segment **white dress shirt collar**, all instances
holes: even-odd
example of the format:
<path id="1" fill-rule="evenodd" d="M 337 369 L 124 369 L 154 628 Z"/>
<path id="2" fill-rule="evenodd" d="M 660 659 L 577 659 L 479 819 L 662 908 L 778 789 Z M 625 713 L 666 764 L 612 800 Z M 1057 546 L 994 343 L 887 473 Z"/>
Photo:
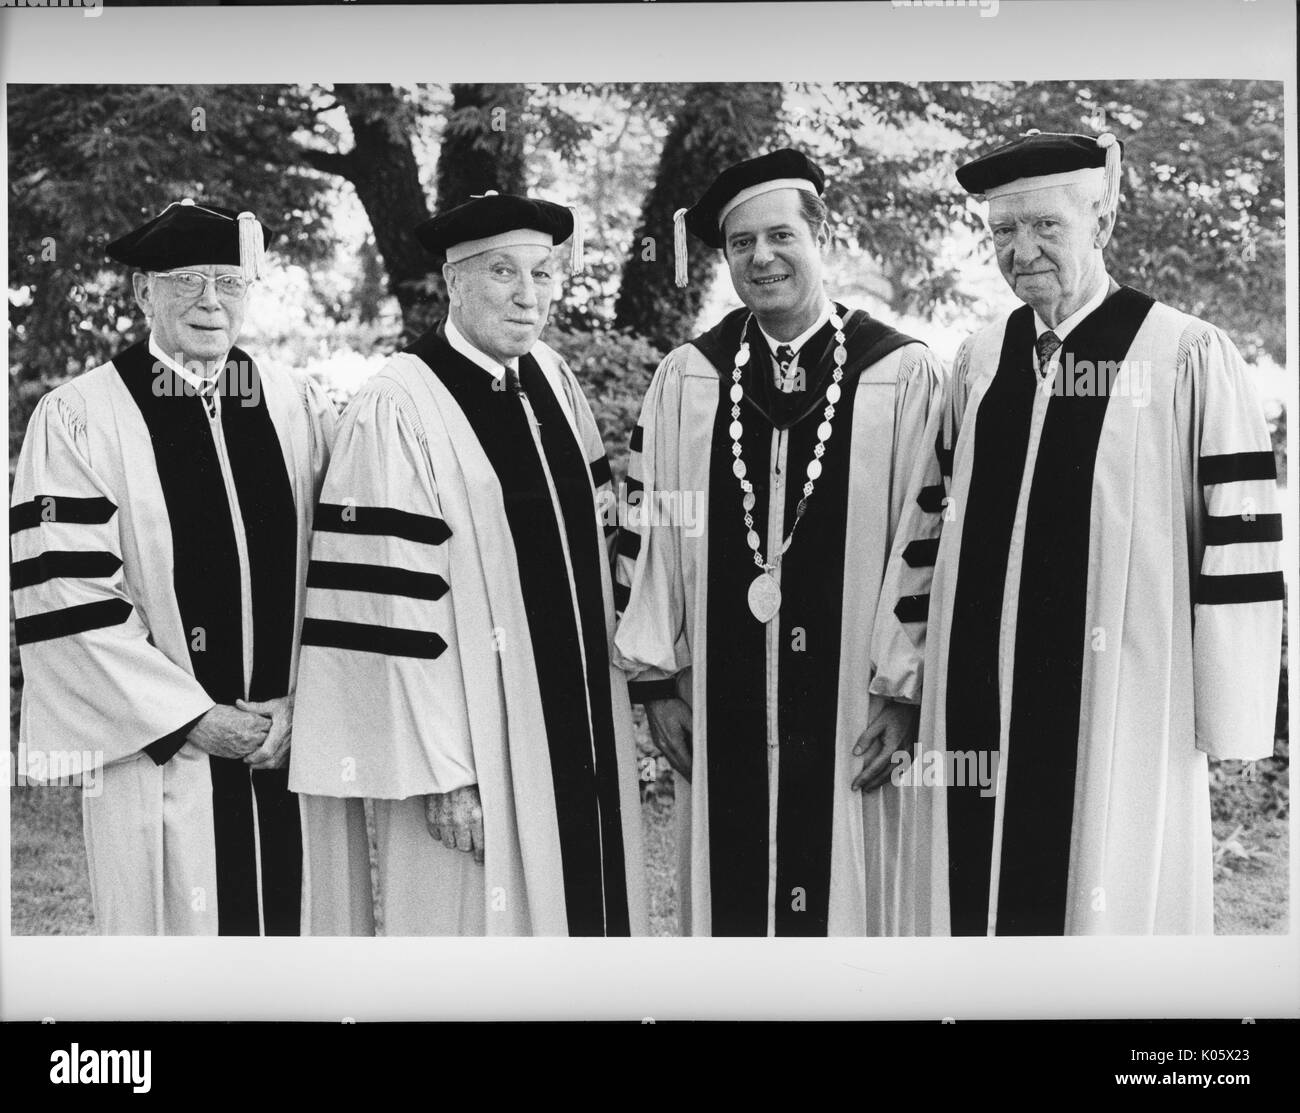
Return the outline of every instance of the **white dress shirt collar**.
<path id="1" fill-rule="evenodd" d="M 196 393 L 202 398 L 205 385 L 213 381 L 200 375 L 193 370 L 185 366 L 163 351 L 151 331 L 148 343 L 148 349 L 155 362 L 163 365 L 194 388 Z M 221 412 L 221 393 L 219 389 L 209 396 L 212 408 L 217 413 Z"/>
<path id="2" fill-rule="evenodd" d="M 1075 328 L 1104 301 L 1110 286 L 1109 276 L 1103 268 L 1098 285 L 1093 293 L 1081 307 L 1050 330 L 1063 343 L 1071 331 Z M 1037 338 L 1050 329 L 1035 310 L 1034 317 Z"/>
<path id="3" fill-rule="evenodd" d="M 765 332 L 760 325 L 759 329 L 767 343 L 774 357 L 778 348 L 783 344 L 788 347 L 797 355 L 802 346 L 826 324 L 832 314 L 833 306 L 829 299 L 824 298 L 822 307 L 817 319 L 811 326 L 792 340 L 783 342 L 775 339 Z"/>
<path id="4" fill-rule="evenodd" d="M 449 316 L 445 326 L 445 334 L 449 344 L 460 354 L 487 372 L 499 381 L 504 378 L 505 368 L 500 362 L 487 355 L 470 343 Z M 518 358 L 509 361 L 511 369 L 518 371 Z"/>

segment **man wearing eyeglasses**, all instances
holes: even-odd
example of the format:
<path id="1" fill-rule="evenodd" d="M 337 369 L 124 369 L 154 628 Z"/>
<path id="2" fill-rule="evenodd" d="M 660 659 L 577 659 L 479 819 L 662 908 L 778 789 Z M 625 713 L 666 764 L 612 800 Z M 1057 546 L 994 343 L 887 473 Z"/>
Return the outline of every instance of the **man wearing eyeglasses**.
<path id="1" fill-rule="evenodd" d="M 311 380 L 260 367 L 237 346 L 250 285 L 263 274 L 265 230 L 253 214 L 182 201 L 107 247 L 110 258 L 132 267 L 134 296 L 149 325 L 148 337 L 45 395 L 34 412 L 16 469 L 10 522 L 15 628 L 24 674 L 20 736 L 28 755 L 72 754 L 83 786 L 83 823 L 96 928 L 104 934 L 288 935 L 368 930 L 369 892 L 324 900 L 319 883 L 349 875 L 337 856 L 366 855 L 364 817 L 355 802 L 301 798 L 287 789 L 288 763 L 310 518 L 328 458 L 335 418 L 332 403 Z M 312 915 L 313 907 L 333 909 L 329 922 Z M 304 878 L 318 879 L 315 901 Z"/>

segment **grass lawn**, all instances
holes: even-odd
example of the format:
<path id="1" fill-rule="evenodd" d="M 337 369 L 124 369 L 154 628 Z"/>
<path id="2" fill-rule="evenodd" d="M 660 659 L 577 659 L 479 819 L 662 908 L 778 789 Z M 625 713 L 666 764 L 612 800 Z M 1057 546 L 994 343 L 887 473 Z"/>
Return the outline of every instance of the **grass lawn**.
<path id="1" fill-rule="evenodd" d="M 93 928 L 81 827 L 80 789 L 19 787 L 10 789 L 12 886 L 11 929 L 14 935 L 87 935 Z M 1215 786 L 1215 814 L 1214 829 L 1216 841 L 1215 913 L 1217 934 L 1285 934 L 1288 929 L 1288 823 L 1284 815 L 1252 815 L 1245 811 L 1236 785 Z M 650 894 L 652 934 L 659 937 L 677 934 L 675 876 L 676 853 L 670 782 L 665 776 L 648 796 L 642 810 Z"/>
<path id="2" fill-rule="evenodd" d="M 676 876 L 676 828 L 670 795 L 653 794 L 644 802 L 642 810 L 642 825 L 646 854 L 651 934 L 655 936 L 674 936 L 678 934 Z"/>
<path id="3" fill-rule="evenodd" d="M 1216 842 L 1215 934 L 1226 935 L 1259 934 L 1286 934 L 1289 929 L 1288 905 L 1289 857 L 1287 820 L 1268 819 L 1249 829 L 1223 820 L 1213 823 Z M 1240 857 L 1229 847 L 1241 847 L 1249 857 Z"/>
<path id="4" fill-rule="evenodd" d="M 93 932 L 93 919 L 82 835 L 81 787 L 23 787 L 10 788 L 11 838 L 11 933 L 15 935 L 85 935 Z"/>

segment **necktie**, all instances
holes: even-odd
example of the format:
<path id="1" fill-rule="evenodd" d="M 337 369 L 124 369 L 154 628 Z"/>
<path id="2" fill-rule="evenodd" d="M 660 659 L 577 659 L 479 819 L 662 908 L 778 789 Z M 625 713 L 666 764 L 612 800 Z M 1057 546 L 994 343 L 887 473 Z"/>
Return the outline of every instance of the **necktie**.
<path id="1" fill-rule="evenodd" d="M 778 386 L 784 391 L 790 391 L 790 375 L 791 367 L 795 359 L 795 353 L 789 345 L 779 345 L 776 350 L 775 355 L 778 371 Z"/>
<path id="2" fill-rule="evenodd" d="M 202 380 L 198 390 L 200 396 L 203 400 L 209 419 L 215 419 L 217 415 L 217 405 L 215 398 L 218 384 L 215 376 Z"/>
<path id="3" fill-rule="evenodd" d="M 518 371 L 513 367 L 509 365 L 505 365 L 505 376 L 507 391 L 511 394 L 517 396 L 522 393 L 522 387 Z"/>
<path id="4" fill-rule="evenodd" d="M 1053 331 L 1049 329 L 1039 336 L 1036 342 L 1036 349 L 1038 357 L 1040 374 L 1045 373 L 1049 362 L 1054 354 L 1061 346 L 1062 342 Z"/>

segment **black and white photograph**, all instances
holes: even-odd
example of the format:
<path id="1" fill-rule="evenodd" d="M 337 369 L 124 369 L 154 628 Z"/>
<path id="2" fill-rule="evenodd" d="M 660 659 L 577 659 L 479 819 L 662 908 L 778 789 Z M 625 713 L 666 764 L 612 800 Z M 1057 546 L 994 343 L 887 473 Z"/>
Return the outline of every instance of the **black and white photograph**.
<path id="1" fill-rule="evenodd" d="M 1269 0 L 806 4 L 135 8 L 104 3 L 76 11 L 1 11 L 8 246 L 10 721 L 5 1020 L 841 1019 L 1294 1017 L 1300 1004 L 1292 897 L 1288 641 L 1298 562 L 1287 412 L 1297 404 L 1295 7 Z M 167 958 L 177 975 L 123 1000 L 124 964 Z"/>

